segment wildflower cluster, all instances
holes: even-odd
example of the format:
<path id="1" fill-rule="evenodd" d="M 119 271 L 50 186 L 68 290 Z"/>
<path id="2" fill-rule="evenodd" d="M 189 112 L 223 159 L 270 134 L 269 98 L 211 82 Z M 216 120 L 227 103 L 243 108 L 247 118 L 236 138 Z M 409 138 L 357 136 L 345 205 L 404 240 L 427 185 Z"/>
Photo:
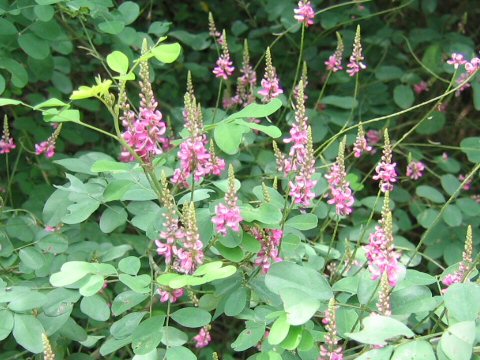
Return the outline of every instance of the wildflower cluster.
<path id="1" fill-rule="evenodd" d="M 366 255 L 368 262 L 368 267 L 372 275 L 372 280 L 377 280 L 385 273 L 388 279 L 390 286 L 395 287 L 404 270 L 398 261 L 400 254 L 394 250 L 393 223 L 390 208 L 389 192 L 386 192 L 382 212 L 382 217 L 379 223 L 375 228 L 375 232 L 370 235 L 370 240 L 369 244 L 365 246 Z"/>
<path id="2" fill-rule="evenodd" d="M 338 344 L 339 338 L 337 334 L 336 317 L 336 310 L 335 301 L 333 297 L 328 304 L 328 308 L 322 321 L 324 325 L 327 332 L 325 336 L 325 344 L 320 346 L 320 355 L 318 360 L 343 360 L 344 356 L 342 347 Z"/>
<path id="3" fill-rule="evenodd" d="M 250 233 L 258 240 L 261 245 L 261 249 L 258 253 L 255 262 L 256 265 L 259 266 L 264 274 L 268 273 L 272 263 L 282 261 L 282 259 L 279 255 L 280 250 L 279 249 L 282 237 L 283 237 L 283 231 L 278 229 L 263 229 L 256 227 L 250 228 Z"/>
<path id="4" fill-rule="evenodd" d="M 222 53 L 218 59 L 216 63 L 216 67 L 214 68 L 213 72 L 217 78 L 221 78 L 226 80 L 232 75 L 235 68 L 231 59 L 227 43 L 225 30 L 223 30 L 221 43 Z"/>
<path id="5" fill-rule="evenodd" d="M 11 136 L 9 130 L 8 121 L 7 116 L 4 117 L 3 130 L 2 136 L 0 139 L 0 154 L 6 154 L 11 152 L 11 150 L 15 149 L 16 145 L 13 138 Z"/>
<path id="6" fill-rule="evenodd" d="M 273 99 L 276 98 L 283 93 L 283 89 L 281 88 L 279 83 L 279 79 L 276 73 L 276 70 L 272 63 L 271 52 L 268 46 L 265 54 L 266 64 L 264 77 L 261 81 L 262 88 L 257 93 L 262 96 L 262 100 L 265 104 L 269 102 Z"/>
<path id="7" fill-rule="evenodd" d="M 294 17 L 298 22 L 302 23 L 307 27 L 314 24 L 315 13 L 313 8 L 309 0 L 300 0 L 298 3 L 298 8 L 294 9 L 294 13 L 295 13 Z"/>
<path id="8" fill-rule="evenodd" d="M 223 236 L 227 235 L 228 228 L 236 232 L 240 232 L 240 222 L 243 220 L 237 203 L 239 198 L 236 196 L 235 181 L 234 173 L 232 164 L 229 167 L 229 186 L 228 191 L 225 196 L 225 204 L 221 203 L 215 207 L 215 214 L 217 215 L 212 218 L 212 222 L 216 225 L 216 231 Z"/>
<path id="9" fill-rule="evenodd" d="M 374 180 L 380 181 L 380 190 L 385 193 L 393 190 L 393 185 L 397 180 L 397 174 L 395 168 L 397 163 L 392 163 L 392 150 L 387 129 L 385 129 L 384 136 L 384 147 L 381 162 L 377 165 L 375 169 L 376 173 L 373 177 Z"/>
<path id="10" fill-rule="evenodd" d="M 329 71 L 336 72 L 340 70 L 343 70 L 342 62 L 344 50 L 344 45 L 343 40 L 341 36 L 338 32 L 336 32 L 337 40 L 337 47 L 335 51 L 332 55 L 330 55 L 329 59 L 325 62 L 326 68 Z"/>
<path id="11" fill-rule="evenodd" d="M 462 256 L 462 260 L 459 265 L 458 269 L 453 273 L 446 276 L 442 281 L 444 285 L 448 287 L 456 283 L 460 283 L 464 281 L 468 274 L 471 270 L 474 263 L 473 256 L 473 240 L 472 227 L 469 225 L 467 229 L 467 233 L 466 237 L 465 246 Z"/>
<path id="12" fill-rule="evenodd" d="M 366 152 L 370 152 L 372 151 L 372 147 L 368 144 L 362 124 L 360 123 L 358 127 L 358 131 L 356 139 L 353 150 L 354 150 L 354 156 L 357 158 L 361 157 L 361 156 L 364 151 Z"/>
<path id="13" fill-rule="evenodd" d="M 56 142 L 60 134 L 62 128 L 62 124 L 60 124 L 54 131 L 53 133 L 47 140 L 35 145 L 35 154 L 38 155 L 45 154 L 45 157 L 50 158 L 51 158 L 55 155 L 56 147 Z"/>
<path id="14" fill-rule="evenodd" d="M 158 103 L 154 96 L 151 84 L 149 80 L 149 68 L 148 61 L 142 61 L 140 64 L 140 74 L 141 78 L 140 85 L 140 108 L 137 116 L 130 108 L 130 105 L 126 102 L 124 89 L 120 95 L 120 103 L 123 110 L 123 114 L 121 118 L 125 130 L 122 136 L 125 141 L 134 153 L 144 161 L 150 163 L 157 156 L 170 148 L 169 138 L 165 136 L 166 132 L 166 125 L 162 118 L 162 113 L 157 109 Z M 127 149 L 123 149 L 120 157 L 123 162 L 135 161 L 135 156 Z M 142 48 L 142 53 L 146 53 L 149 50 L 145 41 Z"/>
<path id="15" fill-rule="evenodd" d="M 208 151 L 206 147 L 209 142 L 204 132 L 203 117 L 200 104 L 198 104 L 194 95 L 193 87 L 190 74 L 189 72 L 187 83 L 187 91 L 184 97 L 184 103 L 185 105 L 183 113 L 186 128 L 189 132 L 189 136 L 185 141 L 180 144 L 180 148 L 178 154 L 181 166 L 175 170 L 172 182 L 185 187 L 189 187 L 188 178 L 193 175 L 193 180 L 199 182 L 202 178 L 211 174 L 220 175 L 225 168 L 225 161 L 215 155 L 213 143 Z"/>
<path id="16" fill-rule="evenodd" d="M 362 52 L 361 37 L 360 30 L 360 26 L 357 26 L 355 38 L 354 40 L 353 51 L 350 57 L 349 62 L 347 65 L 348 69 L 347 72 L 350 76 L 354 76 L 362 70 L 366 69 L 366 65 L 362 62 L 364 59 Z"/>

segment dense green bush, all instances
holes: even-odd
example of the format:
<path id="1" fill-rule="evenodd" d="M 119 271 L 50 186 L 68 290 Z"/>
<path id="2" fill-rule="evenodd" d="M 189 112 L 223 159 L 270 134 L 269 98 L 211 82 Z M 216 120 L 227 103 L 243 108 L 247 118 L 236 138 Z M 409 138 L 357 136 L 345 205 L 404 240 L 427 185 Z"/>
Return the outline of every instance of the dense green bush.
<path id="1" fill-rule="evenodd" d="M 478 358 L 478 322 L 480 295 L 477 270 L 480 203 L 478 192 L 480 84 L 475 2 L 399 1 L 312 2 L 315 14 L 310 13 L 309 3 L 286 0 L 219 2 L 138 2 L 30 0 L 0 3 L 0 105 L 6 119 L 0 146 L 0 276 L 0 358 L 91 359 L 287 359 L 465 360 Z"/>

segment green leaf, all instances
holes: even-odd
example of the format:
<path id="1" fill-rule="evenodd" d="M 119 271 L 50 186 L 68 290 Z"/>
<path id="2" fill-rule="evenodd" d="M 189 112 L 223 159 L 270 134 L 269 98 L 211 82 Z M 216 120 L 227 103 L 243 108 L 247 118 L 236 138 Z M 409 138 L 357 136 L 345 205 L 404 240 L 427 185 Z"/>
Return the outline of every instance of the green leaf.
<path id="1" fill-rule="evenodd" d="M 381 349 L 374 349 L 367 352 L 356 358 L 355 360 L 389 360 L 391 359 L 391 355 L 393 351 L 393 347 L 392 346 L 388 346 Z"/>
<path id="2" fill-rule="evenodd" d="M 37 60 L 43 60 L 47 58 L 50 54 L 50 44 L 46 41 L 38 37 L 31 32 L 26 32 L 28 33 L 23 34 L 18 37 L 18 42 L 21 49 L 28 55 L 33 58 Z"/>
<path id="3" fill-rule="evenodd" d="M 100 348 L 100 355 L 105 356 L 112 353 L 125 346 L 131 343 L 132 340 L 131 337 L 127 337 L 127 338 L 119 340 L 112 338 L 108 339 Z"/>
<path id="4" fill-rule="evenodd" d="M 280 290 L 279 294 L 283 302 L 285 311 L 287 314 L 287 320 L 290 325 L 302 325 L 311 319 L 320 306 L 320 301 L 317 299 L 297 288 L 284 288 Z"/>
<path id="5" fill-rule="evenodd" d="M 430 186 L 425 185 L 421 185 L 416 188 L 416 194 L 421 197 L 425 198 L 433 202 L 438 203 L 445 203 L 445 198 L 442 193 L 435 188 Z"/>
<path id="6" fill-rule="evenodd" d="M 450 174 L 446 174 L 446 175 L 441 176 L 441 184 L 443 188 L 448 195 L 453 195 L 458 188 L 460 188 L 460 182 L 454 175 Z"/>
<path id="7" fill-rule="evenodd" d="M 262 323 L 256 323 L 252 321 L 246 321 L 246 328 L 240 333 L 235 341 L 230 346 L 237 352 L 243 351 L 252 347 L 256 346 L 260 340 L 261 340 L 265 333 L 265 325 Z"/>
<path id="8" fill-rule="evenodd" d="M 358 102 L 355 98 L 348 96 L 343 96 L 329 95 L 321 99 L 321 103 L 326 105 L 330 105 L 343 109 L 349 109 L 356 108 L 358 104 Z"/>
<path id="9" fill-rule="evenodd" d="M 480 137 L 469 137 L 464 139 L 463 139 L 460 144 L 461 150 L 463 152 L 467 155 L 468 160 L 474 163 L 479 163 L 480 161 Z"/>
<path id="10" fill-rule="evenodd" d="M 165 326 L 162 330 L 162 335 L 161 342 L 165 345 L 170 347 L 170 346 L 174 347 L 183 345 L 184 344 L 188 341 L 188 338 L 186 334 L 182 331 L 178 329 L 171 326 Z"/>
<path id="11" fill-rule="evenodd" d="M 306 294 L 312 298 L 327 302 L 333 295 L 330 286 L 324 277 L 318 272 L 312 269 L 289 262 L 284 261 L 273 264 L 265 277 L 265 283 L 268 289 L 275 293 L 280 295 L 283 289 L 296 289 Z"/>
<path id="12" fill-rule="evenodd" d="M 40 251 L 33 247 L 26 247 L 28 248 L 24 248 L 19 251 L 19 256 L 23 264 L 29 268 L 36 270 L 40 269 L 44 265 L 45 261 L 45 257 Z"/>
<path id="13" fill-rule="evenodd" d="M 66 109 L 59 110 L 55 109 L 49 109 L 43 112 L 45 122 L 72 122 L 79 123 L 80 121 L 80 113 L 78 110 Z"/>
<path id="14" fill-rule="evenodd" d="M 376 78 L 381 81 L 389 81 L 397 79 L 399 79 L 404 75 L 404 71 L 400 68 L 396 66 L 384 65 L 385 66 L 380 66 L 376 69 L 375 74 Z"/>
<path id="15" fill-rule="evenodd" d="M 287 321 L 287 315 L 284 313 L 278 317 L 272 325 L 270 331 L 268 338 L 269 344 L 273 345 L 277 345 L 281 343 L 287 336 L 291 325 Z"/>
<path id="16" fill-rule="evenodd" d="M 38 104 L 33 107 L 33 109 L 37 110 L 46 108 L 55 107 L 68 107 L 69 105 L 60 100 L 56 98 L 52 98 Z"/>
<path id="17" fill-rule="evenodd" d="M 103 276 L 97 274 L 93 274 L 85 278 L 85 282 L 79 289 L 79 293 L 83 296 L 87 297 L 91 296 L 95 294 L 103 288 L 105 283 L 105 280 Z"/>
<path id="18" fill-rule="evenodd" d="M 91 296 L 83 298 L 80 304 L 80 309 L 84 314 L 93 319 L 99 321 L 107 321 L 110 316 L 110 309 L 104 298 L 101 296 L 96 294 Z"/>
<path id="19" fill-rule="evenodd" d="M 214 138 L 216 143 L 219 148 L 227 154 L 232 155 L 236 154 L 238 152 L 240 143 L 241 143 L 244 133 L 248 132 L 248 128 L 244 126 L 237 125 L 232 123 L 222 123 L 214 128 Z"/>
<path id="20" fill-rule="evenodd" d="M 245 221 L 250 222 L 255 221 L 255 220 L 265 224 L 275 225 L 279 224 L 282 218 L 282 214 L 280 209 L 274 205 L 267 203 L 263 203 L 260 207 L 256 208 L 252 208 L 251 206 L 240 206 L 242 216 Z"/>
<path id="21" fill-rule="evenodd" d="M 402 109 L 406 109 L 412 106 L 414 102 L 415 99 L 414 94 L 410 86 L 404 85 L 398 85 L 394 88 L 394 92 L 393 96 L 395 104 L 399 106 Z"/>
<path id="22" fill-rule="evenodd" d="M 178 310 L 171 314 L 172 319 L 181 325 L 190 328 L 198 328 L 206 325 L 210 323 L 211 319 L 210 313 L 205 310 L 199 308 L 193 307 L 183 308 Z"/>
<path id="23" fill-rule="evenodd" d="M 8 305 L 9 309 L 15 312 L 23 312 L 29 310 L 36 309 L 40 308 L 46 303 L 47 299 L 46 295 L 36 291 L 29 291 L 17 297 L 11 301 Z"/>
<path id="24" fill-rule="evenodd" d="M 134 2 L 130 1 L 127 1 L 123 3 L 118 7 L 118 11 L 122 14 L 122 20 L 126 26 L 134 22 L 138 17 L 140 13 L 140 8 L 138 4 Z"/>
<path id="25" fill-rule="evenodd" d="M 422 121 L 422 123 L 415 129 L 416 133 L 424 135 L 429 135 L 434 134 L 442 130 L 445 124 L 446 120 L 446 116 L 444 112 L 435 111 L 426 119 Z"/>
<path id="26" fill-rule="evenodd" d="M 125 258 L 121 259 L 118 265 L 119 270 L 130 275 L 135 275 L 137 274 L 139 270 L 141 265 L 140 261 L 138 257 L 130 256 Z"/>
<path id="27" fill-rule="evenodd" d="M 110 233 L 119 227 L 125 224 L 128 218 L 128 214 L 124 208 L 119 206 L 112 206 L 105 209 L 100 218 L 99 225 L 102 232 L 106 233 Z"/>
<path id="28" fill-rule="evenodd" d="M 45 331 L 42 325 L 38 319 L 31 315 L 15 314 L 14 319 L 13 336 L 18 344 L 27 350 L 33 353 L 37 354 L 43 352 L 43 345 L 41 336 Z"/>
<path id="29" fill-rule="evenodd" d="M 119 51 L 114 51 L 111 53 L 106 57 L 107 65 L 114 71 L 121 74 L 125 74 L 128 72 L 129 64 L 129 60 L 127 56 L 123 53 Z"/>
<path id="30" fill-rule="evenodd" d="M 413 337 L 414 333 L 403 323 L 393 318 L 376 314 L 371 314 L 363 320 L 363 328 L 360 332 L 346 333 L 347 336 L 356 341 L 364 344 L 377 345 L 386 345 L 386 340 L 398 337 L 400 336 Z"/>
<path id="31" fill-rule="evenodd" d="M 234 122 L 239 125 L 245 126 L 250 128 L 253 129 L 260 131 L 273 138 L 279 138 L 282 134 L 281 130 L 277 127 L 272 125 L 273 126 L 268 126 L 262 125 L 252 122 L 248 122 L 242 119 L 236 119 Z"/>
<path id="32" fill-rule="evenodd" d="M 118 316 L 139 304 L 149 297 L 147 294 L 140 294 L 133 291 L 125 291 L 116 296 L 112 304 L 112 313 L 114 316 Z"/>
<path id="33" fill-rule="evenodd" d="M 171 43 L 173 44 L 162 44 L 152 49 L 151 50 L 156 59 L 164 63 L 171 63 L 175 61 L 179 56 L 181 52 L 181 48 L 180 44 L 176 43 Z"/>
<path id="34" fill-rule="evenodd" d="M 38 6 L 34 6 L 34 12 L 37 17 L 40 21 L 46 22 L 50 21 L 53 17 L 55 13 L 55 9 L 51 6 L 47 5 L 36 5 Z"/>
<path id="35" fill-rule="evenodd" d="M 14 318 L 13 313 L 6 309 L 0 309 L 0 341 L 3 340 L 8 337 L 12 330 L 14 326 Z"/>
<path id="36" fill-rule="evenodd" d="M 449 327 L 443 334 L 440 340 L 438 347 L 446 355 L 449 360 L 470 360 L 472 355 L 472 350 L 475 339 L 475 321 L 463 321 L 455 324 Z"/>
<path id="37" fill-rule="evenodd" d="M 249 295 L 248 290 L 244 287 L 240 287 L 233 292 L 227 297 L 224 308 L 224 311 L 227 316 L 237 316 L 243 311 L 247 304 L 247 299 Z"/>
<path id="38" fill-rule="evenodd" d="M 461 210 L 455 205 L 450 204 L 446 207 L 444 212 L 442 215 L 442 217 L 446 224 L 450 226 L 451 227 L 456 227 L 461 225 L 462 224 L 462 220 L 463 218 Z"/>
<path id="39" fill-rule="evenodd" d="M 126 274 L 120 274 L 118 279 L 132 290 L 139 293 L 148 293 L 150 290 L 151 277 L 147 274 L 143 274 L 138 276 L 133 276 Z"/>
<path id="40" fill-rule="evenodd" d="M 21 101 L 12 99 L 4 98 L 0 98 L 0 106 L 12 105 L 16 105 L 23 104 Z"/>
<path id="41" fill-rule="evenodd" d="M 396 348 L 391 360 L 436 360 L 434 352 L 430 343 L 426 341 L 422 340 L 412 341 L 401 345 Z"/>
<path id="42" fill-rule="evenodd" d="M 99 24 L 98 23 L 98 27 L 100 31 L 108 34 L 115 35 L 119 34 L 124 29 L 125 25 L 126 24 L 122 21 L 117 20 L 114 20 L 110 21 L 106 21 Z"/>
<path id="43" fill-rule="evenodd" d="M 123 339 L 131 335 L 135 331 L 137 327 L 140 323 L 147 312 L 135 312 L 128 314 L 123 317 L 119 320 L 113 323 L 110 329 L 110 333 L 117 339 Z"/>
<path id="44" fill-rule="evenodd" d="M 168 348 L 165 355 L 167 360 L 196 360 L 197 358 L 195 354 L 190 350 L 188 348 L 181 346 L 177 346 L 179 347 L 172 347 Z"/>
<path id="45" fill-rule="evenodd" d="M 246 118 L 261 118 L 266 117 L 272 114 L 281 108 L 282 104 L 281 100 L 277 99 L 272 99 L 269 103 L 265 104 L 260 104 L 254 103 L 250 104 L 238 112 L 230 115 L 223 121 L 227 122 L 235 119 Z"/>
<path id="46" fill-rule="evenodd" d="M 132 348 L 134 353 L 138 355 L 144 355 L 155 349 L 156 349 L 162 338 L 163 323 L 165 319 L 165 316 L 154 316 L 150 318 L 145 320 L 140 323 L 135 330 L 132 335 Z"/>
<path id="47" fill-rule="evenodd" d="M 448 311 L 449 318 L 454 319 L 459 322 L 462 321 L 473 321 L 478 318 L 480 311 L 480 285 L 473 283 L 458 283 L 450 286 L 444 296 L 445 305 Z"/>
<path id="48" fill-rule="evenodd" d="M 474 107 L 476 111 L 480 111 L 480 82 L 476 81 L 472 81 L 471 84 L 473 92 L 473 101 Z"/>
<path id="49" fill-rule="evenodd" d="M 288 219 L 285 224 L 286 225 L 294 228 L 300 230 L 308 230 L 312 229 L 316 227 L 318 223 L 318 217 L 311 213 L 309 213 L 307 214 L 298 215 Z"/>
<path id="50" fill-rule="evenodd" d="M 102 172 L 115 172 L 113 173 L 122 172 L 127 172 L 131 170 L 133 165 L 129 163 L 124 163 L 113 161 L 100 159 L 100 160 L 95 161 L 95 162 L 91 167 L 90 171 L 95 173 Z"/>

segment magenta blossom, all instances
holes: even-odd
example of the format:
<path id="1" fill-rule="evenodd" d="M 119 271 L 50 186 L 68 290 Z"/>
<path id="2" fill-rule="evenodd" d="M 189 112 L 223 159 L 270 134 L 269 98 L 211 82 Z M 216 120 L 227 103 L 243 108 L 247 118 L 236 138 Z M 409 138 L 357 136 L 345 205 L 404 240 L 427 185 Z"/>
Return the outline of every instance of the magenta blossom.
<path id="1" fill-rule="evenodd" d="M 392 149 L 391 147 L 387 129 L 385 129 L 385 141 L 383 153 L 380 164 L 379 162 L 375 169 L 376 173 L 373 177 L 374 180 L 380 181 L 380 189 L 382 192 L 393 191 L 393 183 L 397 182 L 396 163 L 392 163 Z"/>
<path id="2" fill-rule="evenodd" d="M 208 346 L 212 339 L 209 330 L 209 326 L 205 326 L 200 329 L 200 330 L 198 334 L 193 338 L 195 342 L 195 347 L 198 348 L 203 348 L 207 346 Z"/>
<path id="3" fill-rule="evenodd" d="M 358 129 L 358 131 L 353 150 L 354 150 L 354 156 L 357 158 L 361 157 L 361 156 L 364 151 L 367 152 L 372 152 L 372 146 L 368 145 L 363 128 L 362 124 L 360 122 Z"/>
<path id="4" fill-rule="evenodd" d="M 459 66 L 462 65 L 466 64 L 467 62 L 464 57 L 464 55 L 457 53 L 453 53 L 452 52 L 451 57 L 448 61 L 447 59 L 447 64 L 452 65 L 453 65 L 455 69 L 458 69 Z"/>
<path id="5" fill-rule="evenodd" d="M 169 290 L 163 289 L 158 289 L 158 292 L 160 296 L 160 302 L 168 302 L 173 303 L 177 301 L 178 299 L 184 295 L 184 289 L 173 289 Z"/>
<path id="6" fill-rule="evenodd" d="M 225 29 L 222 34 L 223 41 L 222 42 L 222 53 L 216 62 L 216 66 L 213 71 L 217 78 L 222 78 L 226 80 L 232 75 L 235 68 L 231 60 L 226 39 Z"/>
<path id="7" fill-rule="evenodd" d="M 220 204 L 215 207 L 215 211 L 216 215 L 212 218 L 212 222 L 216 225 L 216 229 L 219 234 L 226 236 L 229 228 L 236 232 L 240 232 L 240 223 L 243 219 L 240 213 L 240 210 L 238 206 L 238 198 L 236 194 L 235 183 L 235 179 L 232 165 L 230 165 L 229 170 L 229 188 L 227 193 L 225 196 L 225 204 Z"/>
<path id="8" fill-rule="evenodd" d="M 10 153 L 13 149 L 17 148 L 13 138 L 11 136 L 9 131 L 8 120 L 6 116 L 4 117 L 3 132 L 2 136 L 0 139 L 0 154 L 5 154 Z"/>
<path id="9" fill-rule="evenodd" d="M 407 165 L 406 174 L 410 179 L 417 180 L 423 176 L 423 171 L 425 170 L 425 166 L 422 162 L 418 161 L 412 161 Z"/>
<path id="10" fill-rule="evenodd" d="M 255 263 L 258 267 L 259 266 L 264 274 L 268 273 L 271 266 L 272 262 L 279 262 L 283 260 L 279 255 L 279 249 L 281 240 L 283 236 L 283 230 L 267 229 L 262 229 L 255 227 L 250 229 L 250 233 L 259 241 L 261 245 L 261 249 L 256 258 Z"/>
<path id="11" fill-rule="evenodd" d="M 336 72 L 340 70 L 343 70 L 342 61 L 344 49 L 344 45 L 343 40 L 340 34 L 338 32 L 336 33 L 337 37 L 337 47 L 335 51 L 332 55 L 330 55 L 329 59 L 325 62 L 326 68 L 329 71 Z"/>
<path id="12" fill-rule="evenodd" d="M 350 76 L 354 76 L 362 70 L 366 69 L 366 65 L 362 62 L 364 59 L 362 51 L 361 39 L 360 30 L 360 26 L 357 26 L 356 34 L 354 40 L 353 51 L 350 57 L 349 62 L 347 65 L 348 69 L 347 72 Z"/>
<path id="13" fill-rule="evenodd" d="M 460 283 L 464 281 L 474 265 L 473 252 L 473 239 L 472 228 L 470 224 L 467 229 L 467 232 L 465 244 L 464 251 L 462 255 L 462 260 L 459 265 L 458 269 L 453 273 L 448 275 L 442 280 L 443 284 L 448 287 L 456 283 Z"/>
<path id="14" fill-rule="evenodd" d="M 325 343 L 320 346 L 320 355 L 318 360 L 344 360 L 343 350 L 342 346 L 338 344 L 339 340 L 337 333 L 336 314 L 336 309 L 335 300 L 336 299 L 332 298 L 329 303 L 325 316 L 322 320 L 322 324 L 324 325 L 327 332 L 325 336 Z"/>
<path id="15" fill-rule="evenodd" d="M 307 27 L 314 24 L 315 13 L 313 8 L 309 0 L 300 0 L 298 3 L 298 8 L 294 9 L 294 14 L 295 12 L 294 18 L 300 23 L 302 23 Z"/>
<path id="16" fill-rule="evenodd" d="M 279 84 L 279 80 L 276 73 L 276 70 L 272 63 L 270 48 L 268 47 L 266 51 L 266 65 L 264 77 L 261 81 L 262 88 L 257 93 L 262 96 L 262 101 L 265 103 L 269 102 L 273 99 L 278 97 L 283 91 Z"/>
<path id="17" fill-rule="evenodd" d="M 35 154 L 38 155 L 45 154 L 46 158 L 51 158 L 55 155 L 56 147 L 56 142 L 60 133 L 62 127 L 61 123 L 55 130 L 53 133 L 47 140 L 35 145 Z"/>
<path id="18" fill-rule="evenodd" d="M 428 83 L 424 82 L 426 81 L 422 81 L 417 84 L 414 84 L 414 90 L 416 94 L 421 94 L 422 92 L 426 92 L 429 90 Z"/>

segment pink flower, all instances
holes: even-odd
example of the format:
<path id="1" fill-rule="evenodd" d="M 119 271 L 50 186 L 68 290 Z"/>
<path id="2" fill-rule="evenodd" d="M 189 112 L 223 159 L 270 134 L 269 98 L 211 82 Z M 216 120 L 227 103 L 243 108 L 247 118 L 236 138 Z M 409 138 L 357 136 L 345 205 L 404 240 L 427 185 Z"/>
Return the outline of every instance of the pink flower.
<path id="1" fill-rule="evenodd" d="M 375 227 L 375 231 L 370 236 L 370 243 L 364 247 L 368 263 L 368 267 L 372 275 L 372 279 L 375 280 L 379 279 L 383 274 L 386 274 L 389 283 L 392 287 L 396 286 L 399 279 L 404 270 L 404 269 L 399 263 L 400 254 L 394 250 L 393 223 L 390 208 L 389 193 L 387 192 L 385 196 L 385 200 L 382 213 L 382 218 L 378 226 Z"/>
<path id="2" fill-rule="evenodd" d="M 472 228 L 470 224 L 467 229 L 467 232 L 465 244 L 464 251 L 462 255 L 462 260 L 459 265 L 458 269 L 453 273 L 448 275 L 442 280 L 443 284 L 448 287 L 456 283 L 460 283 L 464 281 L 470 271 L 471 271 L 474 264 L 473 257 L 473 239 Z"/>
<path id="3" fill-rule="evenodd" d="M 209 326 L 205 326 L 200 329 L 200 330 L 198 334 L 193 338 L 196 343 L 195 346 L 197 348 L 202 348 L 208 346 L 212 339 L 209 330 Z"/>
<path id="4" fill-rule="evenodd" d="M 337 47 L 335 52 L 329 58 L 325 63 L 326 67 L 328 71 L 336 72 L 340 70 L 343 70 L 342 63 L 343 54 L 344 50 L 344 46 L 343 41 L 341 36 L 338 32 L 336 33 L 337 37 Z"/>
<path id="5" fill-rule="evenodd" d="M 476 57 L 474 57 L 470 62 L 466 62 L 465 65 L 465 69 L 468 73 L 469 75 L 473 75 L 476 71 L 480 69 L 480 58 Z"/>
<path id="6" fill-rule="evenodd" d="M 259 241 L 261 245 L 261 249 L 256 258 L 255 263 L 257 266 L 261 267 L 262 273 L 267 274 L 271 266 L 272 262 L 279 262 L 283 260 L 279 255 L 279 249 L 281 240 L 283 236 L 283 230 L 267 229 L 262 229 L 255 227 L 250 229 L 251 234 Z"/>
<path id="7" fill-rule="evenodd" d="M 258 94 L 262 96 L 262 102 L 266 103 L 277 97 L 283 93 L 283 89 L 279 86 L 279 80 L 277 76 L 275 67 L 273 66 L 271 57 L 270 48 L 267 48 L 266 55 L 266 65 L 264 77 L 261 82 L 262 89 L 258 91 Z"/>
<path id="8" fill-rule="evenodd" d="M 362 49 L 360 33 L 360 26 L 357 26 L 352 55 L 350 57 L 349 62 L 347 65 L 348 69 L 347 72 L 350 76 L 354 76 L 362 70 L 366 69 L 366 65 L 361 62 L 365 59 L 364 58 L 362 53 Z"/>
<path id="9" fill-rule="evenodd" d="M 425 166 L 422 162 L 416 161 L 411 161 L 407 166 L 406 175 L 412 179 L 417 180 L 423 176 L 423 171 L 425 170 Z"/>
<path id="10" fill-rule="evenodd" d="M 366 135 L 368 143 L 371 145 L 375 145 L 380 142 L 381 138 L 381 136 L 380 131 L 376 130 L 369 130 Z"/>
<path id="11" fill-rule="evenodd" d="M 424 82 L 426 81 L 421 81 L 420 83 L 416 84 L 414 84 L 414 90 L 416 94 L 421 94 L 423 92 L 427 92 L 429 90 L 428 83 Z"/>
<path id="12" fill-rule="evenodd" d="M 458 69 L 459 66 L 462 65 L 466 64 L 467 62 L 462 54 L 454 53 L 452 53 L 451 57 L 448 61 L 447 59 L 447 64 L 453 65 L 455 69 Z"/>
<path id="13" fill-rule="evenodd" d="M 315 13 L 311 4 L 310 1 L 306 0 L 300 0 L 298 3 L 298 8 L 294 9 L 294 13 L 295 13 L 294 17 L 298 22 L 302 23 L 307 27 L 314 24 Z"/>
<path id="14" fill-rule="evenodd" d="M 368 145 L 363 128 L 364 127 L 360 124 L 358 128 L 358 132 L 354 146 L 353 151 L 354 149 L 354 156 L 357 158 L 361 157 L 361 156 L 364 151 L 369 152 L 373 151 L 372 150 L 372 146 Z"/>
<path id="15" fill-rule="evenodd" d="M 230 165 L 229 170 L 229 189 L 225 196 L 225 204 L 220 204 L 215 207 L 216 216 L 212 218 L 212 222 L 216 225 L 216 231 L 223 236 L 227 236 L 227 227 L 237 232 L 241 231 L 240 230 L 240 223 L 243 219 L 240 213 L 240 209 L 237 205 L 238 199 L 236 195 L 235 183 L 235 179 L 233 171 L 233 167 L 234 166 Z"/>
<path id="16" fill-rule="evenodd" d="M 382 192 L 393 191 L 393 185 L 397 180 L 397 174 L 395 168 L 397 163 L 392 163 L 392 151 L 389 138 L 387 128 L 385 131 L 385 141 L 383 153 L 380 163 L 375 168 L 376 173 L 373 177 L 374 180 L 380 180 L 380 189 Z"/>
<path id="17" fill-rule="evenodd" d="M 170 143 L 169 139 L 165 137 L 166 131 L 166 126 L 161 113 L 157 108 L 158 104 L 154 96 L 152 88 L 149 79 L 149 70 L 148 61 L 140 62 L 140 74 L 142 79 L 140 83 L 141 87 L 140 100 L 141 98 L 138 116 L 131 110 L 129 104 L 123 103 L 123 115 L 121 118 L 125 130 L 122 136 L 125 141 L 134 152 L 146 162 L 151 162 L 155 156 L 161 154 L 166 150 L 170 148 Z M 134 161 L 135 157 L 127 149 L 123 149 L 120 159 L 125 162 Z M 143 51 L 147 51 L 144 47 Z"/>
<path id="18" fill-rule="evenodd" d="M 343 360 L 344 358 L 342 346 L 338 345 L 339 339 L 337 334 L 336 317 L 336 310 L 335 301 L 333 297 L 329 303 L 325 316 L 322 320 L 322 324 L 324 325 L 327 332 L 325 336 L 325 343 L 320 346 L 320 355 L 318 360 Z"/>
<path id="19" fill-rule="evenodd" d="M 471 189 L 472 185 L 472 179 L 470 179 L 464 184 L 463 188 L 465 191 L 469 191 Z M 463 182 L 466 178 L 466 176 L 462 174 L 458 176 L 458 179 Z"/>
<path id="20" fill-rule="evenodd" d="M 8 120 L 6 116 L 4 117 L 3 132 L 2 136 L 0 139 L 0 154 L 6 154 L 12 152 L 10 151 L 16 148 L 16 146 L 14 140 L 11 136 L 9 131 Z"/>
<path id="21" fill-rule="evenodd" d="M 62 124 L 60 124 L 55 130 L 53 133 L 47 140 L 35 145 L 35 154 L 38 155 L 44 154 L 48 158 L 52 158 L 55 154 L 55 150 L 56 142 L 61 130 L 62 126 Z"/>
<path id="22" fill-rule="evenodd" d="M 163 289 L 159 289 L 157 290 L 160 296 L 160 302 L 167 302 L 173 303 L 177 301 L 178 299 L 184 295 L 184 289 L 169 289 L 171 290 Z"/>
<path id="23" fill-rule="evenodd" d="M 227 43 L 225 29 L 222 35 L 223 40 L 222 43 L 222 53 L 216 62 L 216 66 L 213 71 L 217 78 L 222 78 L 226 80 L 232 75 L 235 68 L 232 61 L 231 61 Z"/>

